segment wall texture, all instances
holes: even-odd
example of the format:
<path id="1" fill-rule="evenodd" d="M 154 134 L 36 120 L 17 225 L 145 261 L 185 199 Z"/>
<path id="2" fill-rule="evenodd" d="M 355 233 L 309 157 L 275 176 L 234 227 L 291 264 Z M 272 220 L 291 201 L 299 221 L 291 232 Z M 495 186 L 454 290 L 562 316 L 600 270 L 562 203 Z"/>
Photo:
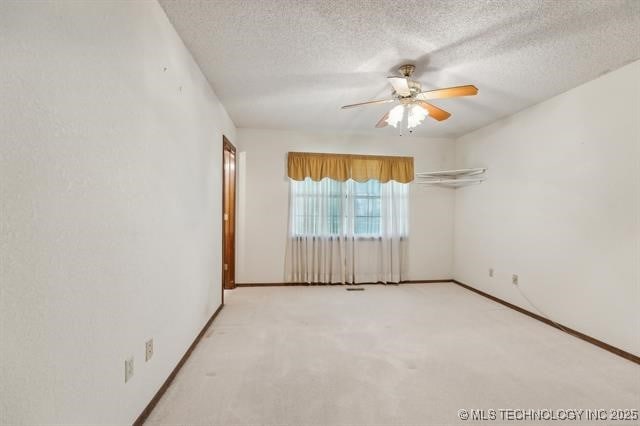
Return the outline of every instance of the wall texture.
<path id="1" fill-rule="evenodd" d="M 556 97 L 460 138 L 456 144 L 458 167 L 488 166 L 488 179 L 484 184 L 456 190 L 454 275 L 456 279 L 527 309 L 536 311 L 511 282 L 511 274 L 518 274 L 520 291 L 547 317 L 615 346 L 640 355 L 640 308 L 640 165 L 640 62 L 635 62 Z M 488 268 L 495 268 L 495 277 L 488 277 Z"/>
<path id="2" fill-rule="evenodd" d="M 393 155 L 410 155 L 415 157 L 416 171 L 438 170 L 452 167 L 454 163 L 454 148 L 452 139 L 427 139 L 410 137 L 323 133 L 273 130 L 238 129 L 239 157 L 239 198 L 237 283 L 283 282 L 284 278 L 284 265 L 288 219 L 288 206 L 289 186 L 286 174 L 286 155 L 288 151 L 324 152 Z M 409 279 L 451 279 L 454 190 L 413 184 L 410 197 L 410 244 Z"/>
<path id="3" fill-rule="evenodd" d="M 97 2 L 35 1 L 0 1 L 0 201 L 0 424 L 130 424 L 147 404 L 220 302 L 221 144 L 223 133 L 235 141 L 235 127 L 156 1 L 101 1 Z M 134 378 L 124 384 L 124 359 L 134 355 Z M 144 343 L 149 337 L 155 340 L 155 355 L 149 363 L 144 362 Z"/>

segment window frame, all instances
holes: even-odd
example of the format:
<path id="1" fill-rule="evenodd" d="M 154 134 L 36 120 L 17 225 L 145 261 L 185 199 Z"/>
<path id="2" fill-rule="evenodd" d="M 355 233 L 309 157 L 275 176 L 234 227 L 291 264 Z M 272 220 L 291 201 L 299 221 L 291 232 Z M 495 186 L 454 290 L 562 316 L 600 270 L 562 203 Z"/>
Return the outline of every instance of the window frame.
<path id="1" fill-rule="evenodd" d="M 330 231 L 326 233 L 312 232 L 306 232 L 298 227 L 299 223 L 297 219 L 316 215 L 303 215 L 297 214 L 292 226 L 291 233 L 293 238 L 308 237 L 340 238 L 348 235 L 354 238 L 365 240 L 371 240 L 382 239 L 383 235 L 382 230 L 382 183 L 377 180 L 373 179 L 363 182 L 359 182 L 352 180 L 343 182 L 325 178 L 342 185 L 348 185 L 346 190 L 328 194 L 324 197 L 337 200 L 337 205 L 339 210 L 337 215 L 326 215 L 329 223 L 325 224 Z M 356 200 L 363 200 L 377 202 L 378 215 L 356 215 Z M 356 218 L 375 219 L 378 231 L 374 233 L 370 232 L 357 232 Z M 355 185 L 370 185 L 373 181 L 377 190 L 375 194 L 368 192 L 364 194 L 356 190 Z M 349 216 L 344 209 L 339 208 L 341 204 L 340 201 L 351 204 L 345 208 L 352 210 L 352 220 L 348 220 Z M 299 198 L 308 197 L 309 193 L 292 194 L 290 202 L 295 203 Z M 307 178 L 310 181 L 304 180 L 305 184 L 321 184 L 321 181 L 314 181 Z M 313 226 L 314 229 L 322 228 L 322 224 Z M 338 218 L 336 227 L 333 222 L 335 218 Z M 371 212 L 371 207 L 367 207 L 368 212 Z"/>

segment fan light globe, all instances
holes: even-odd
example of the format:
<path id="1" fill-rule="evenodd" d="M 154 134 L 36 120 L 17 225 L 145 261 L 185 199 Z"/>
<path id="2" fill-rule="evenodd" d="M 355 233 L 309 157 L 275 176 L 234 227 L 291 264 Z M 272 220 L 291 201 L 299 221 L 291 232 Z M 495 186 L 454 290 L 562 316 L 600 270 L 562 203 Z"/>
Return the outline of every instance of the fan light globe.
<path id="1" fill-rule="evenodd" d="M 396 106 L 390 110 L 388 117 L 386 120 L 387 123 L 395 128 L 402 120 L 404 116 L 404 105 L 398 105 Z"/>
<path id="2" fill-rule="evenodd" d="M 410 110 L 408 118 L 407 127 L 409 129 L 414 128 L 421 124 L 423 120 L 427 117 L 428 111 L 420 106 L 415 104 L 410 106 Z"/>

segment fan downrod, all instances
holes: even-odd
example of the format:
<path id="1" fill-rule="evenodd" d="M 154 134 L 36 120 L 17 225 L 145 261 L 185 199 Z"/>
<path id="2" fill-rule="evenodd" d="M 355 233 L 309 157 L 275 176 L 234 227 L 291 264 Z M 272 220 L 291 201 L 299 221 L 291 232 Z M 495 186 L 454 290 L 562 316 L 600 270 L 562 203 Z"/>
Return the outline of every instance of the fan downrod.
<path id="1" fill-rule="evenodd" d="M 415 65 L 411 64 L 407 64 L 400 66 L 398 70 L 401 75 L 407 78 L 409 78 L 413 73 L 415 69 Z"/>

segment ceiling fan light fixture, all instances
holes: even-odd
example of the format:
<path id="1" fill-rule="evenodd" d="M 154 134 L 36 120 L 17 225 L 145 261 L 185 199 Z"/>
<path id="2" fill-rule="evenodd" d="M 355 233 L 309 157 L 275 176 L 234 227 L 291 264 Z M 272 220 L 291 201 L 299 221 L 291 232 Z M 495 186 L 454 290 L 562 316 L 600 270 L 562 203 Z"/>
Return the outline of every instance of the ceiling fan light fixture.
<path id="1" fill-rule="evenodd" d="M 403 120 L 404 114 L 404 105 L 398 105 L 396 106 L 390 110 L 388 116 L 386 120 L 387 123 L 395 128 L 397 127 L 399 123 Z"/>

